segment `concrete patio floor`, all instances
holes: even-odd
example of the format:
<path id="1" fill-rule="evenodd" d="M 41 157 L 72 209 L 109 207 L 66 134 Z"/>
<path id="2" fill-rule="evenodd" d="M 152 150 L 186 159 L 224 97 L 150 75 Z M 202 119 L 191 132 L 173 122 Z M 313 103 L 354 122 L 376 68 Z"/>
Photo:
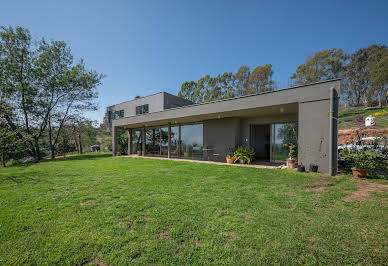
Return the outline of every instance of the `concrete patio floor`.
<path id="1" fill-rule="evenodd" d="M 225 162 L 204 161 L 198 160 L 189 159 L 177 158 L 170 158 L 154 156 L 141 156 L 134 154 L 132 155 L 123 155 L 119 157 L 123 157 L 144 158 L 151 159 L 170 160 L 187 162 L 202 163 L 206 164 L 223 165 L 227 165 L 243 167 L 260 168 L 276 169 L 277 168 L 285 163 L 281 162 L 277 162 L 257 161 L 253 161 L 252 164 L 238 164 L 240 163 L 232 164 L 228 164 Z"/>

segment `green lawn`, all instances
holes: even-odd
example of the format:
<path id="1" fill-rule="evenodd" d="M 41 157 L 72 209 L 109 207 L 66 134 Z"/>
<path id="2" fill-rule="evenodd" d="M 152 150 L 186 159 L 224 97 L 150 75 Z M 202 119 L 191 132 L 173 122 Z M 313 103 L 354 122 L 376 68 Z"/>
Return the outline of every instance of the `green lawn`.
<path id="1" fill-rule="evenodd" d="M 288 264 L 386 264 L 388 257 L 388 192 L 375 192 L 365 201 L 344 201 L 345 197 L 359 186 L 368 182 L 388 183 L 383 180 L 358 181 L 348 177 L 333 178 L 319 174 L 298 173 L 291 170 L 263 169 L 137 158 L 112 157 L 107 154 L 95 155 L 90 154 L 34 164 L 15 166 L 0 170 L 0 265 L 17 264 L 65 264 L 106 263 L 111 265 L 136 264 Z"/>

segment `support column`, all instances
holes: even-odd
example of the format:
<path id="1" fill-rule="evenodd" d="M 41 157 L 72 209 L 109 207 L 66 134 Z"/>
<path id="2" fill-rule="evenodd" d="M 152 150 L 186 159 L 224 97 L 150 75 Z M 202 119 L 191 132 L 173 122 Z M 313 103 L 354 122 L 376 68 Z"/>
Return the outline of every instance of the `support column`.
<path id="1" fill-rule="evenodd" d="M 171 125 L 172 124 L 168 123 L 168 158 L 171 158 Z"/>
<path id="2" fill-rule="evenodd" d="M 142 155 L 145 156 L 146 152 L 146 131 L 145 127 L 143 127 L 141 133 L 142 137 L 141 135 L 142 139 Z"/>
<path id="3" fill-rule="evenodd" d="M 179 157 L 182 156 L 182 152 L 181 137 L 181 125 L 177 126 L 179 127 L 178 146 L 178 155 Z"/>
<path id="4" fill-rule="evenodd" d="M 117 139 L 118 133 L 118 128 L 117 128 L 113 126 L 112 129 L 112 155 L 115 156 L 117 155 L 118 147 L 118 143 Z"/>
<path id="5" fill-rule="evenodd" d="M 128 132 L 128 155 L 132 154 L 133 153 L 132 148 L 132 129 L 129 129 Z"/>
<path id="6" fill-rule="evenodd" d="M 338 145 L 338 102 L 339 102 L 337 90 L 335 88 L 331 88 L 330 91 L 330 124 L 329 129 L 330 127 L 329 148 L 329 174 L 333 176 L 337 174 L 338 168 L 338 153 L 337 149 Z"/>

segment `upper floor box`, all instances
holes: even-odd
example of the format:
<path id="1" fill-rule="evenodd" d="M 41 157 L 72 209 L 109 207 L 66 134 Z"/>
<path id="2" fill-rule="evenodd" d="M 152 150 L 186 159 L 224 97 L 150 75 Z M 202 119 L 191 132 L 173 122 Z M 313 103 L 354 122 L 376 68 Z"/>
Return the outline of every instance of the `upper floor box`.
<path id="1" fill-rule="evenodd" d="M 148 113 L 152 113 L 175 108 L 189 105 L 193 104 L 193 102 L 165 92 L 161 92 L 152 95 L 141 97 L 135 99 L 111 106 L 107 107 L 104 121 L 105 119 L 108 131 L 111 131 L 112 127 L 112 120 L 121 119 L 125 117 L 128 117 L 140 115 Z"/>

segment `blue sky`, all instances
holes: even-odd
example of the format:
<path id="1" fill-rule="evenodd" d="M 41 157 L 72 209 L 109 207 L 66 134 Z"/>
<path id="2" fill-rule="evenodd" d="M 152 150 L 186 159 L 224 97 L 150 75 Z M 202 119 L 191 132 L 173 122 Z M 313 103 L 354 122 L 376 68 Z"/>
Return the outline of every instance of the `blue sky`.
<path id="1" fill-rule="evenodd" d="M 307 54 L 332 47 L 341 48 L 348 52 L 373 44 L 388 44 L 388 1 L 327 1 L 236 1 L 165 0 L 151 1 L 85 1 L 14 1 L 2 0 L 1 5 L 0 25 L 18 25 L 29 28 L 35 38 L 62 40 L 69 44 L 76 58 L 83 58 L 86 62 L 87 66 L 107 75 L 99 89 L 99 111 L 87 114 L 91 118 L 101 122 L 106 106 L 131 99 L 136 95 L 146 95 L 162 91 L 177 94 L 183 81 L 196 80 L 207 74 L 215 75 L 225 72 L 234 72 L 242 65 L 253 67 L 269 63 L 273 65 L 275 79 L 282 88 L 288 86 L 288 80 L 299 64 L 303 63 Z"/>

